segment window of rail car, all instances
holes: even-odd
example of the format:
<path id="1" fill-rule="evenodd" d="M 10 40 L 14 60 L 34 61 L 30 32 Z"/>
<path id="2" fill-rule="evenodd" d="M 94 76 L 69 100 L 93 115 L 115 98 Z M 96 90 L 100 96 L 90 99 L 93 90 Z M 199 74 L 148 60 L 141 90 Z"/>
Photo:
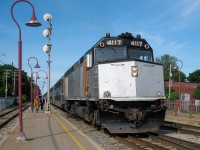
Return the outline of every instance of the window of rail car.
<path id="1" fill-rule="evenodd" d="M 104 48 L 99 48 L 95 49 L 95 61 L 98 62 L 102 62 L 116 60 L 124 59 L 126 58 L 126 54 L 125 47 L 106 47 Z"/>
<path id="2" fill-rule="evenodd" d="M 128 58 L 141 59 L 139 60 L 149 61 L 153 61 L 153 53 L 150 51 L 145 50 L 140 48 L 141 49 L 134 48 L 136 49 L 132 48 L 129 48 L 128 51 Z"/>

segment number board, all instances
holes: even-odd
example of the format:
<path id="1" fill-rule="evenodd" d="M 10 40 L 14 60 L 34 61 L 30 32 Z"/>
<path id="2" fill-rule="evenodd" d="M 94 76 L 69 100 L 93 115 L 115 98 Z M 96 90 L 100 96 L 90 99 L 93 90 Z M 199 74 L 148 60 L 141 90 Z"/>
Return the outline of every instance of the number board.
<path id="1" fill-rule="evenodd" d="M 143 42 L 141 41 L 131 41 L 130 45 L 131 44 L 133 46 L 137 46 L 142 47 L 143 46 Z"/>
<path id="2" fill-rule="evenodd" d="M 119 46 L 123 44 L 122 40 L 108 40 L 107 39 L 106 44 L 111 46 L 115 45 L 113 46 Z"/>

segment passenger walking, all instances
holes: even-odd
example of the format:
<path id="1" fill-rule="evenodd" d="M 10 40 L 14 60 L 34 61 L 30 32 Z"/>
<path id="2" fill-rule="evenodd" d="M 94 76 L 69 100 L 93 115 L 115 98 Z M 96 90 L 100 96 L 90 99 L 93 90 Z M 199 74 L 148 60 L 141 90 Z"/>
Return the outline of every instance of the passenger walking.
<path id="1" fill-rule="evenodd" d="M 36 108 L 36 112 L 38 112 L 39 108 L 39 102 L 40 104 L 39 99 L 37 96 L 34 100 L 34 105 Z"/>

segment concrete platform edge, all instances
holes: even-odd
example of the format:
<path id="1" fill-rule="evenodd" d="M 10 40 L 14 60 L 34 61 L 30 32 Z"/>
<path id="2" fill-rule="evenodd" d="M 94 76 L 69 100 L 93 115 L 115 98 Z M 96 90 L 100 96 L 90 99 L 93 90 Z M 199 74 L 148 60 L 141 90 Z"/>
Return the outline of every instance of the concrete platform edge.
<path id="1" fill-rule="evenodd" d="M 66 124 L 68 124 L 75 130 L 89 141 L 97 150 L 104 150 L 104 148 L 100 145 L 98 144 L 93 140 L 81 131 L 79 130 L 72 124 L 62 116 L 61 116 L 63 119 L 64 120 L 68 123 Z"/>

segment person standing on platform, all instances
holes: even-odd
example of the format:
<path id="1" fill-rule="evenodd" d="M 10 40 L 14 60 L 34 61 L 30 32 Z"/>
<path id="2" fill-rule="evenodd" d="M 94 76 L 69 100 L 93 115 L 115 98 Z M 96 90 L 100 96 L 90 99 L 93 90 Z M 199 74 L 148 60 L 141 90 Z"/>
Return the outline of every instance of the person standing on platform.
<path id="1" fill-rule="evenodd" d="M 36 112 L 38 112 L 39 108 L 39 102 L 40 104 L 39 99 L 37 96 L 34 100 L 34 105 L 36 108 Z"/>

